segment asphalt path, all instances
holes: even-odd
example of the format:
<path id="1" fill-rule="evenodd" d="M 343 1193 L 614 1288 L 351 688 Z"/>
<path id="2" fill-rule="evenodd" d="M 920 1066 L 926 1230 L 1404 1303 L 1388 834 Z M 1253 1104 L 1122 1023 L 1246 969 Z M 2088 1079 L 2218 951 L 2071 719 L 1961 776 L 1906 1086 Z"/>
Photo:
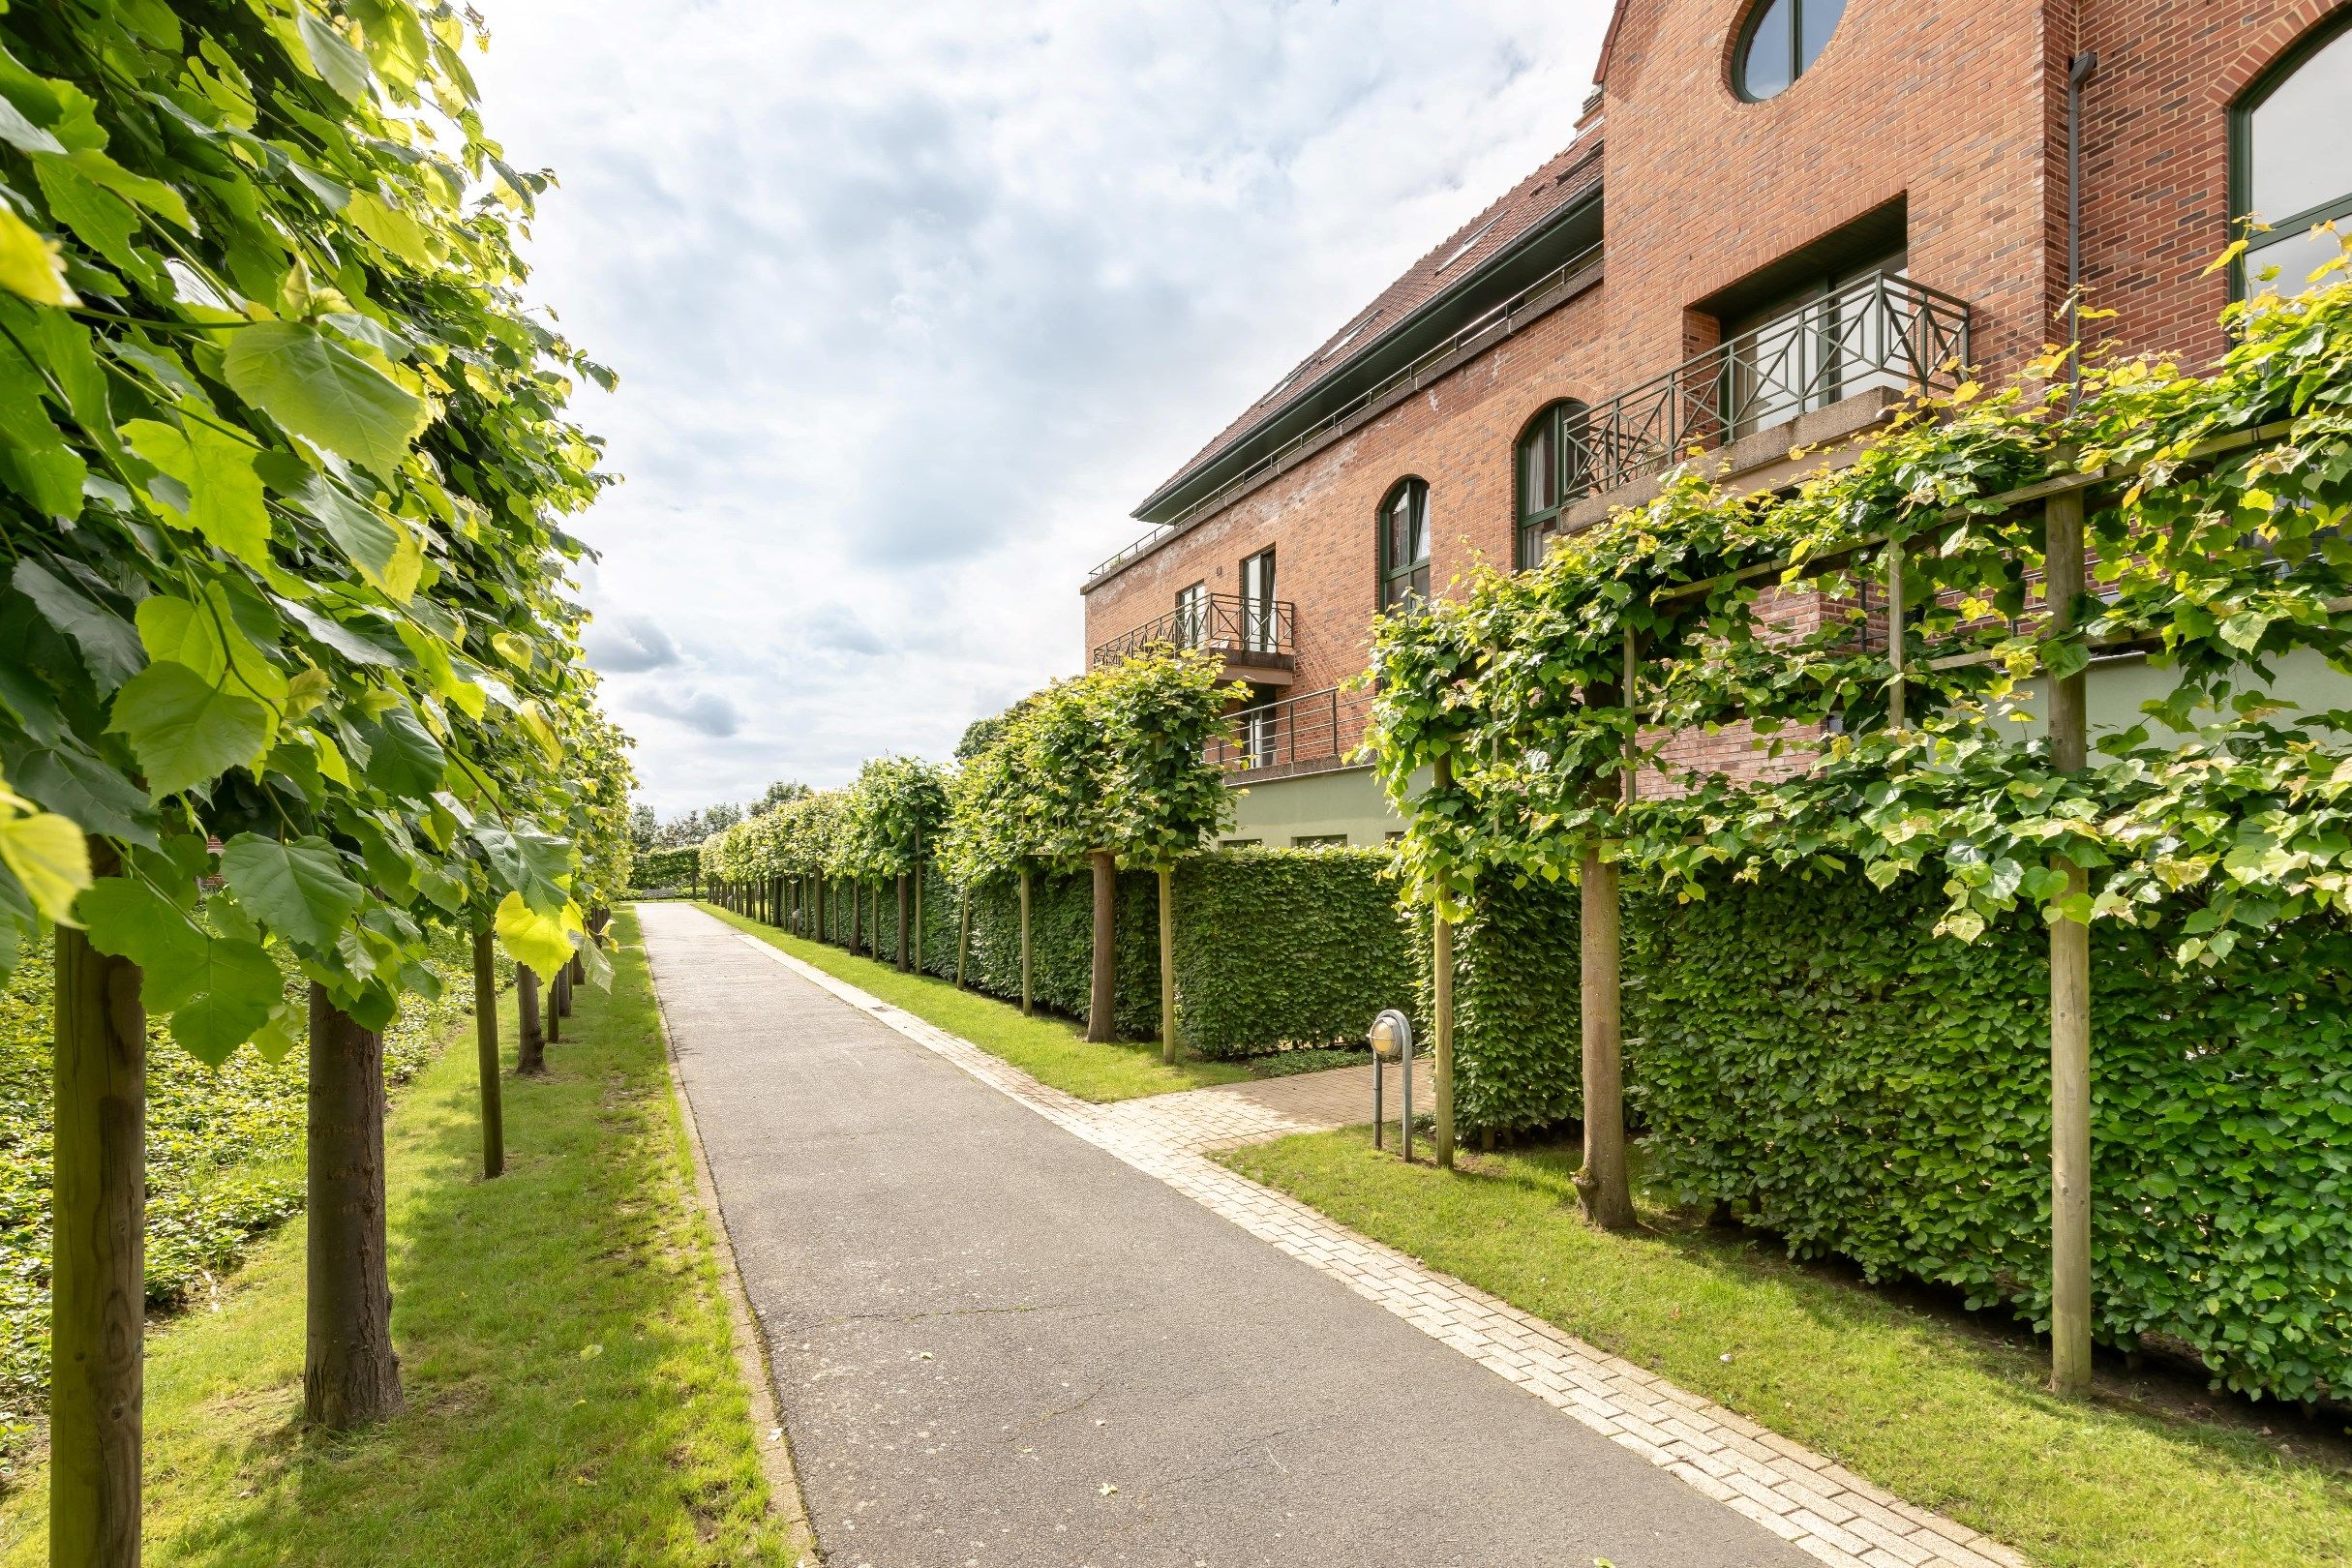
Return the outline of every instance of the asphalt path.
<path id="1" fill-rule="evenodd" d="M 777 1396 L 817 1535 L 829 1568 L 946 1568 L 1014 1564 L 1238 1568 L 1242 1565 L 1573 1565 L 1578 1568 L 1800 1568 L 1808 1556 L 1349 1290 L 1016 1102 L 811 982 L 704 911 L 658 902 L 639 907 L 655 983 L 747 1294 L 771 1355 Z"/>

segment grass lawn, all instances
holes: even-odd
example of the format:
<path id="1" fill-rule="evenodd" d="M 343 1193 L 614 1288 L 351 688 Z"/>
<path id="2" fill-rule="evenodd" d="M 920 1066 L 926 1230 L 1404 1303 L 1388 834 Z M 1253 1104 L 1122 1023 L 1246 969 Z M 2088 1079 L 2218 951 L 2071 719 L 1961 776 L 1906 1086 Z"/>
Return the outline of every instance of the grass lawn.
<path id="1" fill-rule="evenodd" d="M 706 902 L 698 906 L 740 930 L 1006 1060 L 1044 1083 L 1090 1101 L 1105 1102 L 1267 1076 L 1245 1063 L 1188 1058 L 1164 1065 L 1159 1042 L 1089 1043 L 1075 1023 L 1041 1013 L 1025 1017 L 1016 1005 L 971 991 L 959 991 L 950 980 L 899 971 L 892 965 L 847 953 L 842 949 L 790 935 Z"/>
<path id="2" fill-rule="evenodd" d="M 2041 1391 L 2046 1367 L 2038 1350 L 1925 1308 L 1788 1261 L 1776 1249 L 1643 1205 L 1644 1232 L 1616 1238 L 1588 1230 L 1575 1212 L 1573 1148 L 1465 1157 L 1453 1176 L 1372 1151 L 1365 1129 L 1292 1137 L 1218 1156 L 1235 1169 L 1826 1455 L 1917 1504 L 1942 1511 L 2050 1565 L 2275 1565 L 2352 1562 L 2352 1470 L 2340 1435 L 2273 1406 L 2246 1407 L 2216 1394 L 2210 1418 L 2198 1419 L 2167 1378 L 2168 1401 L 2120 1375 L 2089 1405 L 2068 1404 Z M 2260 1435 L 2265 1418 L 2284 1436 Z"/>
<path id="3" fill-rule="evenodd" d="M 146 1559 L 150 1564 L 548 1565 L 794 1563 L 801 1549 L 770 1512 L 745 1390 L 738 1375 L 718 1261 L 697 1196 L 633 916 L 620 914 L 612 995 L 585 986 L 543 1080 L 505 1080 L 508 1172 L 496 1183 L 480 1180 L 476 1075 L 469 1022 L 395 1103 L 389 1136 L 389 1222 L 395 1331 L 408 1404 L 407 1414 L 350 1437 L 324 1438 L 300 1428 L 305 1229 L 298 1218 L 259 1249 L 212 1304 L 151 1332 L 146 1388 Z M 0 1562 L 45 1562 L 45 1476 L 36 1470 L 0 1514 Z M 503 1022 L 511 1061 L 511 996 Z"/>

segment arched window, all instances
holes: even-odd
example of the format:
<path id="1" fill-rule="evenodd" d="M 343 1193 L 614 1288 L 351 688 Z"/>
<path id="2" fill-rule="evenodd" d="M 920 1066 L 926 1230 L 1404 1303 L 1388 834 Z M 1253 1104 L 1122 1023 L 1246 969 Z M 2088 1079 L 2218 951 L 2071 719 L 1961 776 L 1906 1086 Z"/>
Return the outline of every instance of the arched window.
<path id="1" fill-rule="evenodd" d="M 1752 11 L 1734 56 L 1733 83 L 1739 96 L 1753 102 L 1771 98 L 1788 87 L 1816 61 L 1842 16 L 1846 0 L 1764 0 Z"/>
<path id="2" fill-rule="evenodd" d="M 2314 229 L 2319 224 L 2352 218 L 2352 163 L 2344 152 L 2352 143 L 2352 18 L 2346 18 L 2292 51 L 2238 107 L 2233 124 L 2233 212 L 2271 225 L 2270 231 L 2252 234 L 2243 259 L 2243 284 L 2248 295 L 2272 287 L 2291 295 L 2307 286 L 2310 272 L 2338 254 L 2337 236 Z"/>
<path id="3" fill-rule="evenodd" d="M 1523 431 L 1516 449 L 1517 564 L 1523 569 L 1539 563 L 1558 530 L 1562 506 L 1585 494 L 1590 488 L 1590 452 L 1585 437 L 1585 406 L 1573 400 L 1562 400 L 1546 407 Z"/>
<path id="4" fill-rule="evenodd" d="M 1430 583 L 1429 488 L 1418 477 L 1399 481 L 1382 502 L 1378 522 L 1380 567 L 1379 604 L 1383 611 L 1411 600 L 1427 600 Z"/>

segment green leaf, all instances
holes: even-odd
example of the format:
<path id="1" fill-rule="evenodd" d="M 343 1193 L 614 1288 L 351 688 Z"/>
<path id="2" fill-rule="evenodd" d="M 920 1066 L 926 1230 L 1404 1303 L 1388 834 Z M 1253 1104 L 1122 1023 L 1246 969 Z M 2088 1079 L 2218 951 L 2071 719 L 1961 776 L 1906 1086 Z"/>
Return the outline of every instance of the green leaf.
<path id="1" fill-rule="evenodd" d="M 264 502 L 262 483 L 254 467 L 256 448 L 206 423 L 192 421 L 184 431 L 156 421 L 136 420 L 124 422 L 120 430 L 135 452 L 184 486 L 192 499 L 187 514 L 188 524 L 206 539 L 233 557 L 256 565 L 267 563 L 271 526 Z"/>
<path id="2" fill-rule="evenodd" d="M 66 282 L 60 248 L 32 228 L 11 208 L 0 201 L 0 287 L 43 306 L 77 305 L 79 299 Z"/>
<path id="3" fill-rule="evenodd" d="M 42 153 L 63 154 L 66 150 L 62 142 L 47 132 L 35 125 L 9 100 L 0 97 L 0 140 L 26 154 Z"/>
<path id="4" fill-rule="evenodd" d="M 265 1025 L 284 1000 L 284 977 L 265 950 L 251 938 L 215 936 L 146 883 L 130 877 L 104 878 L 82 894 L 75 907 L 99 950 L 129 958 L 141 968 L 141 1001 L 152 1015 L 170 1014 L 173 1039 L 199 1059 L 216 1065 Z"/>
<path id="5" fill-rule="evenodd" d="M 369 99 L 372 75 L 366 55 L 346 40 L 331 24 L 305 6 L 296 12 L 296 29 L 305 51 L 317 75 L 344 98 L 357 105 Z"/>
<path id="6" fill-rule="evenodd" d="M 388 205 L 381 197 L 371 192 L 359 191 L 350 196 L 345 215 L 378 247 L 425 271 L 437 266 L 440 260 L 423 226 L 413 219 Z"/>
<path id="7" fill-rule="evenodd" d="M 292 433 L 386 476 L 397 471 L 410 445 L 432 417 L 429 406 L 320 329 L 296 322 L 261 322 L 235 332 L 224 356 L 223 376 L 239 396 Z"/>
<path id="8" fill-rule="evenodd" d="M 158 799 L 214 779 L 228 769 L 255 761 L 267 747 L 275 726 L 270 710 L 256 700 L 226 691 L 180 663 L 156 663 L 125 684 L 114 698 L 109 730 L 126 736 L 145 776 L 149 793 Z"/>
<path id="9" fill-rule="evenodd" d="M 54 921 L 71 924 L 71 910 L 76 894 L 91 884 L 91 867 L 83 829 L 63 816 L 45 812 L 22 814 L 12 812 L 0 818 L 0 861 L 13 873 L 37 910 Z"/>
<path id="10" fill-rule="evenodd" d="M 148 797 L 113 767 L 76 745 L 53 745 L 24 757 L 15 768 L 14 785 L 30 799 L 73 819 L 88 832 L 150 848 L 157 847 L 156 815 Z"/>
<path id="11" fill-rule="evenodd" d="M 242 907 L 275 932 L 314 950 L 331 949 L 342 927 L 356 914 L 364 895 L 360 887 L 343 874 L 339 856 L 326 840 L 309 835 L 288 843 L 243 832 L 227 842 L 222 854 L 222 875 Z"/>
<path id="12" fill-rule="evenodd" d="M 339 548 L 367 580 L 393 600 L 405 602 L 412 596 L 423 567 L 423 555 L 412 531 L 404 524 L 344 493 L 321 476 L 314 475 L 290 498 L 296 508 L 321 525 Z"/>
<path id="13" fill-rule="evenodd" d="M 145 664 L 145 656 L 133 624 L 30 557 L 19 558 L 12 578 L 15 588 L 35 604 L 48 623 L 72 640 L 81 653 L 90 674 L 102 691 L 112 690 L 132 678 Z"/>
<path id="14" fill-rule="evenodd" d="M 446 762 L 445 752 L 408 705 L 402 703 L 387 710 L 367 732 L 371 754 L 364 770 L 368 779 L 389 794 L 422 800 L 440 788 Z"/>
<path id="15" fill-rule="evenodd" d="M 512 957 L 536 971 L 543 980 L 552 980 L 558 970 L 571 959 L 573 949 L 564 921 L 558 917 L 544 915 L 530 909 L 518 893 L 508 892 L 500 902 L 495 916 L 495 931 Z"/>

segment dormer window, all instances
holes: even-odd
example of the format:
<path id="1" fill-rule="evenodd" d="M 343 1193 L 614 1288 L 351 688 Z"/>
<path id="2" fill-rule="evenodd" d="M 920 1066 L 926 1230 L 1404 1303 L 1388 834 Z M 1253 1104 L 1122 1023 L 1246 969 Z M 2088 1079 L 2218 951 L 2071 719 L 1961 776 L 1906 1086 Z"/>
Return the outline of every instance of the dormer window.
<path id="1" fill-rule="evenodd" d="M 1754 102 L 1769 99 L 1784 90 L 1815 63 L 1842 16 L 1846 0 L 1766 0 L 1752 12 L 1734 55 L 1733 85 L 1741 98 Z"/>
<path id="2" fill-rule="evenodd" d="M 1327 360 L 1337 355 L 1354 342 L 1379 314 L 1375 311 L 1368 314 L 1356 322 L 1322 354 L 1321 358 Z"/>

